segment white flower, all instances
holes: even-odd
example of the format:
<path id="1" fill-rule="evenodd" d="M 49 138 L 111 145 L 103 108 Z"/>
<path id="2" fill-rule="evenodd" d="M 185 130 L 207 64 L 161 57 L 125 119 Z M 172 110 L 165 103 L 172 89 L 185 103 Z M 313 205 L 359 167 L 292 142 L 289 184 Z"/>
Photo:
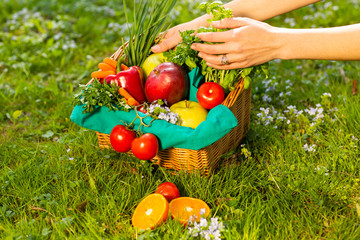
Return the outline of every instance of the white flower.
<path id="1" fill-rule="evenodd" d="M 323 96 L 327 96 L 330 97 L 333 96 L 329 93 L 324 93 Z"/>
<path id="2" fill-rule="evenodd" d="M 316 149 L 316 145 L 314 144 L 310 146 L 307 144 L 306 143 L 303 147 L 304 150 L 308 152 L 314 152 L 316 151 L 315 147 Z"/>
<path id="3" fill-rule="evenodd" d="M 200 221 L 200 227 L 206 227 L 208 224 L 207 219 L 203 218 L 201 218 Z"/>
<path id="4" fill-rule="evenodd" d="M 291 110 L 293 110 L 291 109 L 296 110 L 296 106 L 291 105 L 287 107 L 287 109 Z"/>
<path id="5" fill-rule="evenodd" d="M 316 114 L 317 110 L 316 108 L 311 108 L 309 109 L 305 109 L 305 113 L 306 111 L 310 116 L 311 114 L 311 116 Z"/>

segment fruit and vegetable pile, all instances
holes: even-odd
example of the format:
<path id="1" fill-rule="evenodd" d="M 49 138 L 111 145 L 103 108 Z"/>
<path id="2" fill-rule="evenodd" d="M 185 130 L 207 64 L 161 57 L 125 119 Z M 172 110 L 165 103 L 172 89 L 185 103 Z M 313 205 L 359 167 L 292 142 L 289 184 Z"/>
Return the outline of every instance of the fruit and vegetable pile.
<path id="1" fill-rule="evenodd" d="M 193 35 L 194 31 L 188 31 L 180 32 L 183 40 L 176 48 L 164 53 L 151 54 L 150 48 L 159 41 L 158 37 L 165 23 L 164 18 L 175 4 L 175 0 L 167 1 L 144 1 L 134 16 L 136 24 L 129 25 L 128 30 L 129 38 L 134 40 L 123 44 L 123 52 L 117 61 L 111 58 L 105 58 L 98 66 L 99 70 L 93 72 L 91 83 L 83 86 L 81 92 L 75 96 L 75 105 L 81 105 L 84 113 L 92 113 L 97 106 L 105 106 L 111 111 L 121 111 L 128 112 L 133 110 L 137 113 L 135 119 L 130 123 L 121 122 L 113 128 L 110 134 L 111 145 L 116 152 L 127 152 L 131 150 L 136 157 L 142 160 L 149 160 L 155 157 L 159 149 L 159 138 L 151 133 L 143 133 L 142 128 L 151 127 L 152 120 L 164 120 L 170 123 L 194 129 L 207 118 L 208 112 L 223 102 L 227 94 L 234 89 L 239 80 L 243 79 L 245 89 L 249 86 L 252 75 L 261 70 L 266 73 L 266 68 L 259 66 L 244 69 L 228 70 L 219 70 L 210 68 L 197 56 L 197 52 L 190 48 L 191 44 L 200 40 Z M 229 9 L 225 9 L 220 2 L 202 4 L 199 6 L 215 17 L 209 21 L 230 17 L 232 13 Z M 197 90 L 195 101 L 189 99 L 189 91 L 190 87 L 188 73 L 198 67 L 204 78 Z M 199 32 L 221 30 L 210 27 L 198 29 Z M 148 117 L 153 118 L 148 125 L 143 120 Z M 140 121 L 139 126 L 135 130 L 134 125 L 135 120 Z M 153 13 L 151 19 L 145 19 L 149 12 Z M 124 10 L 127 11 L 124 1 Z"/>

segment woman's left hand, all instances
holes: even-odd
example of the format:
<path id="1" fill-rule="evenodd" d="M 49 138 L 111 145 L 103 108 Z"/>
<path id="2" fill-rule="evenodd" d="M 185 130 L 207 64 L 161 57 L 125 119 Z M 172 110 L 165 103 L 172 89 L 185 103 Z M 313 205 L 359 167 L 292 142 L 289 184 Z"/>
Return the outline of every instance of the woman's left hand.
<path id="1" fill-rule="evenodd" d="M 205 60 L 209 66 L 219 69 L 229 69 L 244 68 L 264 63 L 277 58 L 280 47 L 276 37 L 276 28 L 271 26 L 268 24 L 248 18 L 228 18 L 212 23 L 213 27 L 221 29 L 230 28 L 231 30 L 220 32 L 215 32 L 199 33 L 195 35 L 205 42 L 213 42 L 217 44 L 194 43 L 191 48 L 199 52 L 199 56 Z"/>

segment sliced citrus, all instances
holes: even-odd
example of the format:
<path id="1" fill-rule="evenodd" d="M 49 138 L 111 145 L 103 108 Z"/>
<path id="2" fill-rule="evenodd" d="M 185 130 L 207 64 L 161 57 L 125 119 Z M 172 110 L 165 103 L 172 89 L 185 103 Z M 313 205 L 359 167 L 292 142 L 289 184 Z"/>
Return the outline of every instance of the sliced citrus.
<path id="1" fill-rule="evenodd" d="M 208 205 L 203 201 L 200 199 L 193 198 L 189 197 L 178 197 L 180 198 L 173 199 L 170 204 L 170 210 L 172 218 L 173 218 L 179 221 L 183 224 L 187 224 L 188 220 L 192 217 L 194 218 L 192 220 L 200 221 L 201 216 L 205 218 L 210 214 L 210 209 Z"/>
<path id="2" fill-rule="evenodd" d="M 169 211 L 169 203 L 163 195 L 156 193 L 149 195 L 142 200 L 138 205 L 134 211 L 132 218 L 132 222 L 133 226 L 139 230 L 145 230 L 149 228 L 152 229 L 159 225 L 167 220 L 168 215 Z"/>

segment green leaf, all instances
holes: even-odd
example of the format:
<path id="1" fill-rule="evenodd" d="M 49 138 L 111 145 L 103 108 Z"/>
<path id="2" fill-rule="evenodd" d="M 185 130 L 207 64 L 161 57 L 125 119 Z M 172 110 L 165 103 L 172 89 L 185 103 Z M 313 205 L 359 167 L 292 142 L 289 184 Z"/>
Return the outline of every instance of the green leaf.
<path id="1" fill-rule="evenodd" d="M 17 110 L 13 112 L 12 116 L 14 120 L 18 119 L 21 115 L 22 114 L 22 110 Z"/>
<path id="2" fill-rule="evenodd" d="M 45 138 L 49 138 L 53 136 L 55 134 L 50 130 L 49 130 L 44 134 L 42 134 L 42 137 Z"/>
<path id="3" fill-rule="evenodd" d="M 251 78 L 248 76 L 247 75 L 244 79 L 244 89 L 248 89 L 251 83 Z"/>

